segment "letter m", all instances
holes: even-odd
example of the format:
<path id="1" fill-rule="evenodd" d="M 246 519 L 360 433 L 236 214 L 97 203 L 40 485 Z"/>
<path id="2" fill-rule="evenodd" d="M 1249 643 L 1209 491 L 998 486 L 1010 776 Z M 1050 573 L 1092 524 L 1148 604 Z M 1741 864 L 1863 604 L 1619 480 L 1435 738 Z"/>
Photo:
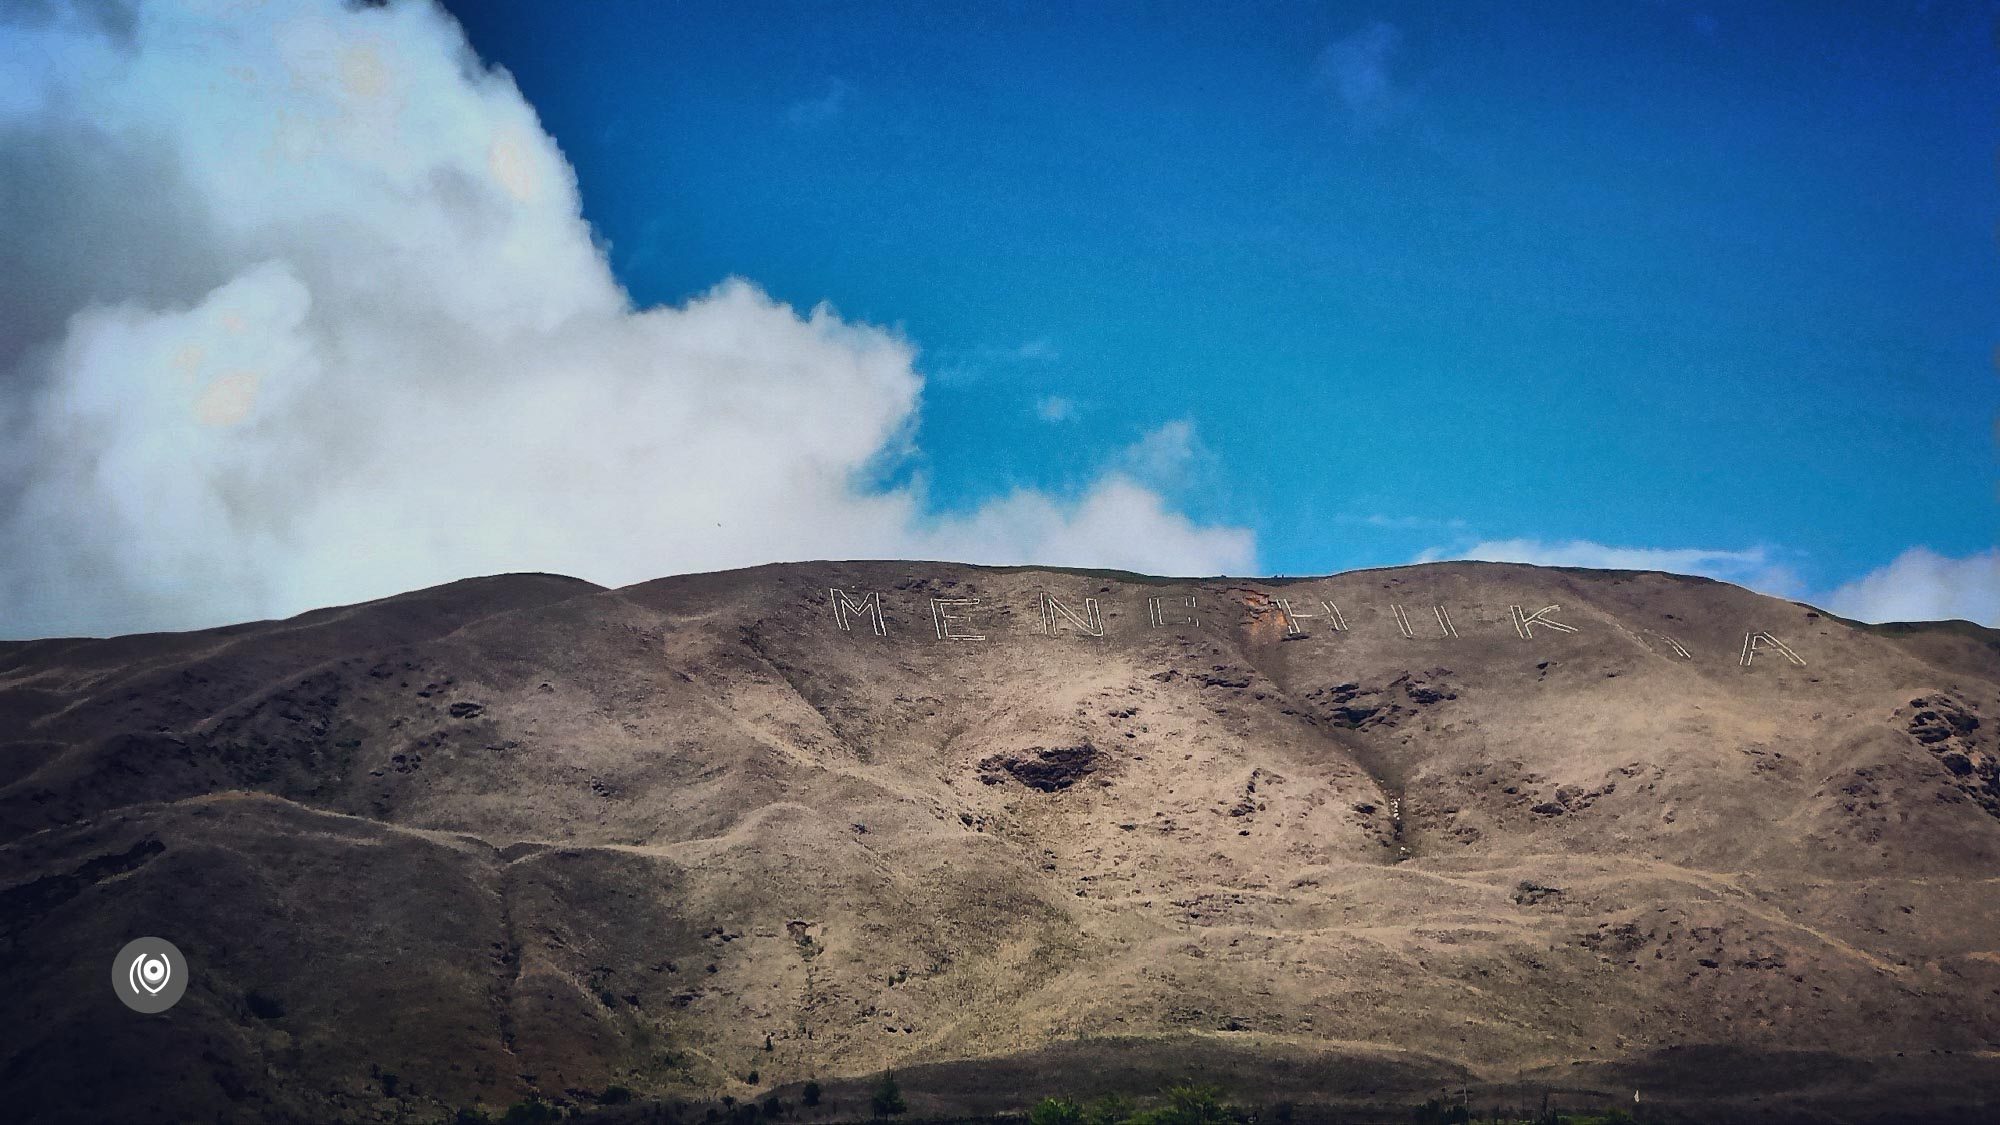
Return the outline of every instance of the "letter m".
<path id="1" fill-rule="evenodd" d="M 851 631 L 850 614 L 865 616 L 871 626 L 875 636 L 886 636 L 886 627 L 882 611 L 880 593 L 871 593 L 857 603 L 843 590 L 833 587 L 830 591 L 830 599 L 838 628 L 842 631 Z"/>

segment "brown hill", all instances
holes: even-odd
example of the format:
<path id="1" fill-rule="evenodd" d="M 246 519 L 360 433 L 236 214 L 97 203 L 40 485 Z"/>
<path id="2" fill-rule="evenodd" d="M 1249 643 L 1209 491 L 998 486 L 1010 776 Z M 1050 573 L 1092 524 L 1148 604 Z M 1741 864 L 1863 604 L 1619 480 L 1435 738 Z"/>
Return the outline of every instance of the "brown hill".
<path id="1" fill-rule="evenodd" d="M 779 565 L 608 590 L 550 575 L 504 575 L 271 623 L 186 634 L 0 644 L 0 1102 L 33 1121 L 431 1120 L 536 1094 L 581 1103 L 614 1084 L 650 1097 L 751 1096 L 818 1076 L 856 1108 L 842 1084 L 895 1066 L 918 1113 L 1000 1113 L 1042 1093 L 1137 1090 L 1177 1074 L 1220 1078 L 1235 1096 L 1367 1119 L 1450 1087 L 1483 1104 L 1557 1096 L 1706 1118 L 1907 1119 L 1993 1106 L 2000 1076 L 2000 632 L 1964 625 L 1866 627 L 1717 582 L 1666 575 L 1455 562 L 1298 580 L 1163 580 L 1123 574 L 910 563 Z M 169 938 L 193 966 L 186 999 L 161 1017 L 128 1013 L 107 987 L 111 955 L 142 934 Z"/>

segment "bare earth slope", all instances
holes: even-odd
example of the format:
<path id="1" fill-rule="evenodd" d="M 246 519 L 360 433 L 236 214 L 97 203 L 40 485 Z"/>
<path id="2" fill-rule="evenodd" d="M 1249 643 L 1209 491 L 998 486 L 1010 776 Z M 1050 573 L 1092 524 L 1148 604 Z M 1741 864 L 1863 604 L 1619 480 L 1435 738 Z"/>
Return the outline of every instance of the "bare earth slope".
<path id="1" fill-rule="evenodd" d="M 1709 1118 L 1893 1119 L 2000 1103 L 2000 632 L 1964 625 L 1867 627 L 1700 578 L 1455 562 L 1300 580 L 1200 580 L 922 563 L 788 564 L 607 590 L 545 574 L 486 578 L 295 619 L 198 633 L 0 645 L 0 1102 L 32 1120 L 431 1120 L 535 1093 L 579 1103 L 616 1084 L 647 1097 L 734 1094 L 897 1067 L 920 1112 L 1000 1112 L 1026 1097 L 1206 1073 L 1242 1097 L 1322 1102 L 1361 1116 L 1452 1086 L 1568 1089 Z M 109 989 L 110 957 L 132 936 L 175 941 L 193 965 L 187 997 L 164 1017 L 128 1013 Z"/>

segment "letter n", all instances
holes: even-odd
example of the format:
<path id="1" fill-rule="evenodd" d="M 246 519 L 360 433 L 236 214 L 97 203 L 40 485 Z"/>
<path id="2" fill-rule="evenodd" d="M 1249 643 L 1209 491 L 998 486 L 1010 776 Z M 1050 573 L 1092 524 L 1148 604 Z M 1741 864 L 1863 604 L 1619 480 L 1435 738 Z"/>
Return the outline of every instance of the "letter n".
<path id="1" fill-rule="evenodd" d="M 1065 618 L 1076 628 L 1086 635 L 1098 638 L 1105 637 L 1103 622 L 1098 600 L 1094 598 L 1085 598 L 1083 604 L 1083 615 L 1079 615 L 1059 599 L 1045 595 L 1042 600 L 1042 609 L 1045 632 L 1052 637 L 1059 634 L 1059 618 Z"/>
<path id="2" fill-rule="evenodd" d="M 1517 605 L 1510 607 L 1511 618 L 1519 636 L 1523 639 L 1531 639 L 1534 627 L 1538 625 L 1557 632 L 1573 634 L 1578 631 L 1574 626 L 1555 620 L 1550 615 L 1560 611 L 1560 606 L 1547 606 L 1531 614 L 1524 613 L 1523 608 Z"/>
<path id="3" fill-rule="evenodd" d="M 1774 650 L 1780 653 L 1797 666 L 1805 666 L 1806 662 L 1784 643 L 1768 632 L 1757 631 L 1747 633 L 1741 653 L 1740 663 L 1741 667 L 1750 667 L 1757 652 L 1767 649 Z"/>
<path id="4" fill-rule="evenodd" d="M 849 614 L 865 615 L 871 626 L 875 636 L 886 636 L 887 632 L 879 593 L 871 593 L 859 602 L 853 601 L 845 591 L 833 587 L 829 593 L 838 628 L 842 631 L 851 631 Z"/>

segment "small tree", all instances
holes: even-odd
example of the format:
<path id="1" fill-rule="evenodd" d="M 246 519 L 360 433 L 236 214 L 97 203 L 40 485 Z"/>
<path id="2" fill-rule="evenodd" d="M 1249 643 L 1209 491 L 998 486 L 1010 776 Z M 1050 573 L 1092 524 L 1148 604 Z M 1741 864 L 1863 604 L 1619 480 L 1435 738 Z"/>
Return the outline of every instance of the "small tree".
<path id="1" fill-rule="evenodd" d="M 802 1089 L 801 1097 L 804 1105 L 808 1107 L 815 1107 L 819 1105 L 821 1096 L 821 1088 L 816 1080 L 809 1080 Z"/>
<path id="2" fill-rule="evenodd" d="M 1236 1116 L 1220 1102 L 1220 1089 L 1211 1085 L 1186 1084 L 1169 1088 L 1166 1092 L 1167 1105 L 1151 1114 L 1155 1125 L 1232 1125 Z"/>
<path id="3" fill-rule="evenodd" d="M 886 1070 L 871 1094 L 871 1108 L 877 1117 L 884 1117 L 903 1113 L 907 1107 L 892 1073 Z"/>
<path id="4" fill-rule="evenodd" d="M 1085 1116 L 1082 1108 L 1073 1101 L 1055 1098 L 1046 1098 L 1031 1109 L 1028 1116 L 1029 1125 L 1084 1125 Z"/>
<path id="5" fill-rule="evenodd" d="M 1414 1109 L 1413 1118 L 1417 1125 L 1467 1125 L 1471 1120 L 1469 1108 L 1465 1104 L 1450 1105 L 1434 1097 Z"/>
<path id="6" fill-rule="evenodd" d="M 1136 1114 L 1136 1106 L 1131 1100 L 1117 1093 L 1109 1093 L 1091 1102 L 1083 1111 L 1084 1125 L 1121 1125 Z"/>
<path id="7" fill-rule="evenodd" d="M 502 1119 L 502 1125 L 551 1125 L 559 1119 L 559 1110 L 536 1097 L 514 1104 Z"/>

